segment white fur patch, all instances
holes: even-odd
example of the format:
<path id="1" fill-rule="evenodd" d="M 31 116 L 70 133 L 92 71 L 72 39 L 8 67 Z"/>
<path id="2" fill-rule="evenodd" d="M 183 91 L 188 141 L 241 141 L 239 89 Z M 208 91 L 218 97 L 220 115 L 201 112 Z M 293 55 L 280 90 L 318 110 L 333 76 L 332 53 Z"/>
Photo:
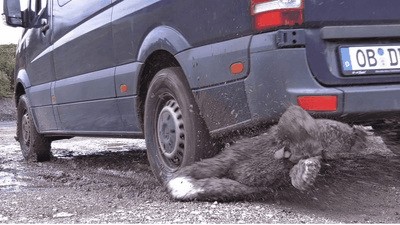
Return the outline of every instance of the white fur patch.
<path id="1" fill-rule="evenodd" d="M 283 148 L 279 149 L 279 150 L 275 152 L 274 157 L 276 159 L 282 159 L 284 156 L 284 152 L 285 154 L 284 148 Z"/>
<path id="2" fill-rule="evenodd" d="M 198 193 L 205 191 L 201 188 L 196 188 L 193 184 L 190 178 L 186 177 L 178 177 L 173 179 L 168 182 L 167 186 L 170 191 L 171 195 L 176 199 L 180 199 L 183 200 L 188 199 L 192 199 L 196 197 Z"/>
<path id="3" fill-rule="evenodd" d="M 275 152 L 274 157 L 275 159 L 279 159 L 288 158 L 292 155 L 291 154 L 288 150 L 287 152 L 284 147 Z"/>

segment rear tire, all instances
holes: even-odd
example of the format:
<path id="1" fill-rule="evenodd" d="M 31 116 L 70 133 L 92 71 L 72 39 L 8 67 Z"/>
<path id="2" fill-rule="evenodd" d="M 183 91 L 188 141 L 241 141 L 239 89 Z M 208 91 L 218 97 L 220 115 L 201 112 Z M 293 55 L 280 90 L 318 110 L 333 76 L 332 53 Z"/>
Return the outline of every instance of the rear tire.
<path id="1" fill-rule="evenodd" d="M 166 183 L 179 168 L 189 165 L 203 158 L 209 157 L 215 154 L 209 133 L 204 122 L 199 113 L 199 110 L 187 83 L 183 71 L 179 68 L 167 68 L 158 72 L 150 83 L 145 103 L 144 126 L 148 158 L 153 172 L 161 183 Z"/>
<path id="2" fill-rule="evenodd" d="M 25 160 L 33 162 L 39 162 L 46 161 L 50 160 L 52 156 L 51 151 L 51 140 L 45 137 L 37 131 L 30 110 L 30 106 L 29 101 L 25 95 L 21 95 L 17 108 L 17 134 L 18 140 L 20 144 L 23 156 Z"/>

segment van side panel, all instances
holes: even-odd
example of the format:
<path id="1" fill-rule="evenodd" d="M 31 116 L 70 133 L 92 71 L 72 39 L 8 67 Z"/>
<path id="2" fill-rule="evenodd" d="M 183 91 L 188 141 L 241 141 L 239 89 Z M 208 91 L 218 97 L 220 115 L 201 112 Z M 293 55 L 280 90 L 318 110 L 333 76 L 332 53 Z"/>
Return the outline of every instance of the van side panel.
<path id="1" fill-rule="evenodd" d="M 108 100 L 96 101 L 90 101 L 83 103 L 73 103 L 66 105 L 62 105 L 58 107 L 58 113 L 59 111 L 61 121 L 64 127 L 65 131 L 92 132 L 119 131 L 121 131 L 124 127 L 118 112 L 118 107 L 117 103 L 113 98 Z M 76 113 L 71 115 L 71 112 Z"/>
<path id="2" fill-rule="evenodd" d="M 60 27 L 65 26 L 66 21 L 76 23 L 74 24 L 68 24 L 64 29 L 55 30 L 54 39 L 54 63 L 57 80 L 87 73 L 115 66 L 112 48 L 111 15 L 111 8 L 103 9 L 109 6 L 111 0 L 105 1 L 106 0 L 99 1 L 95 0 L 83 1 L 74 0 L 63 6 L 64 7 L 55 6 L 54 15 L 54 27 Z M 95 6 L 98 8 L 99 12 L 91 12 L 95 14 L 90 16 L 78 13 L 80 20 L 74 17 L 74 21 L 69 21 L 70 16 L 77 12 L 83 12 Z M 68 13 L 74 8 L 75 13 Z M 59 35 L 65 33 L 62 37 Z"/>
<path id="3" fill-rule="evenodd" d="M 140 132 L 142 131 L 139 120 L 137 110 L 137 94 L 136 96 L 137 78 L 142 68 L 142 63 L 137 62 L 133 63 L 127 64 L 116 67 L 115 74 L 115 89 L 117 94 L 118 100 L 118 107 L 126 132 Z M 129 86 L 126 91 L 122 92 L 120 87 L 125 84 Z"/>
<path id="4" fill-rule="evenodd" d="M 113 27 L 117 64 L 123 64 L 137 60 L 139 50 L 142 46 L 142 42 L 151 31 L 160 26 L 170 27 L 182 35 L 190 46 L 195 47 L 230 39 L 248 35 L 252 32 L 252 18 L 250 12 L 250 1 L 246 0 L 200 0 L 137 0 L 135 1 L 121 1 L 114 6 L 113 15 Z"/>
<path id="5" fill-rule="evenodd" d="M 55 87 L 57 99 L 57 102 L 65 104 L 66 103 L 82 102 L 92 100 L 109 98 L 115 95 L 114 89 L 108 86 L 113 85 L 114 81 L 114 69 L 110 68 L 111 69 L 107 69 L 89 73 L 60 80 L 56 82 Z"/>
<path id="6" fill-rule="evenodd" d="M 187 77 L 189 85 L 192 89 L 196 89 L 222 83 L 245 78 L 248 75 L 249 67 L 248 47 L 252 36 L 248 36 L 212 44 L 190 49 L 175 55 L 179 62 L 184 62 L 181 65 Z M 243 66 L 243 70 L 241 72 L 234 75 L 230 72 L 230 66 L 236 62 L 241 62 Z"/>
<path id="7" fill-rule="evenodd" d="M 123 131 L 124 127 L 118 108 L 115 87 L 115 58 L 112 50 L 113 46 L 111 23 L 111 17 L 112 9 L 111 0 L 84 0 L 86 1 L 73 0 L 62 6 L 54 5 L 54 26 L 57 27 L 54 34 L 54 63 L 56 78 L 55 90 L 56 104 L 62 126 L 62 130 L 69 132 Z"/>

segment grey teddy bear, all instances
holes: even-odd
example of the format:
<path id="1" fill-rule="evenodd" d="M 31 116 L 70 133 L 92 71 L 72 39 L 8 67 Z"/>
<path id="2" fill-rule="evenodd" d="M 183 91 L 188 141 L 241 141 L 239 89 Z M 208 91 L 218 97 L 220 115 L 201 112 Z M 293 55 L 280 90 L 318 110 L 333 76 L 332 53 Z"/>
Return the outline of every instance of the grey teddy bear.
<path id="1" fill-rule="evenodd" d="M 321 167 L 321 160 L 339 158 L 343 156 L 347 157 L 364 150 L 366 146 L 366 136 L 370 135 L 360 126 L 351 126 L 337 121 L 326 119 L 314 119 L 308 113 L 298 106 L 290 106 L 281 117 L 278 123 L 270 128 L 267 132 L 259 136 L 241 140 L 214 157 L 197 162 L 192 165 L 181 168 L 166 184 L 167 190 L 173 199 L 184 201 L 197 200 L 202 201 L 233 200 L 254 194 L 270 190 L 276 190 L 289 182 L 296 188 L 300 190 L 307 190 L 313 185 Z"/>

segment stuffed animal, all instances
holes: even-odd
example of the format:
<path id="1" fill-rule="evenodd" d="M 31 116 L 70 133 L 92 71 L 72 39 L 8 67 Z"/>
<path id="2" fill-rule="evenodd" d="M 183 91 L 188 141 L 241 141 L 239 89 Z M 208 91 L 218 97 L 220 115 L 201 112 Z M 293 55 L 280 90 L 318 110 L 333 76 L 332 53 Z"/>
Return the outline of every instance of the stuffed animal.
<path id="1" fill-rule="evenodd" d="M 203 160 L 181 169 L 166 183 L 166 187 L 173 199 L 184 201 L 195 200 L 205 201 L 226 200 L 233 200 L 261 192 L 277 190 L 284 185 L 290 183 L 296 188 L 303 191 L 308 189 L 314 184 L 321 167 L 321 159 L 333 159 L 344 156 L 348 157 L 361 151 L 366 148 L 366 136 L 370 135 L 360 126 L 351 126 L 337 121 L 325 119 L 314 119 L 308 113 L 298 106 L 290 106 L 282 116 L 277 124 L 273 126 L 264 134 L 251 138 L 241 140 L 230 147 L 225 149 L 215 157 Z"/>

